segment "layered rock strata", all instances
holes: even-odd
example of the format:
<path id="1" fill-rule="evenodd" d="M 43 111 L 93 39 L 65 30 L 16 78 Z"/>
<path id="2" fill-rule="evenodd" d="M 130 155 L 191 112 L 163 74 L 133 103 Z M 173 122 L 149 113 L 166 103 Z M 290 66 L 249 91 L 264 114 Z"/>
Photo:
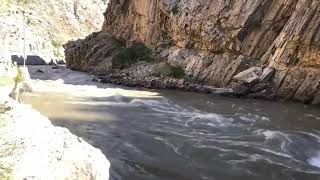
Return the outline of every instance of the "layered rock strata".
<path id="1" fill-rule="evenodd" d="M 105 13 L 105 21 L 100 33 L 111 35 L 128 47 L 135 42 L 143 42 L 154 50 L 157 57 L 173 65 L 182 67 L 188 76 L 192 76 L 203 84 L 219 87 L 233 87 L 237 88 L 244 86 L 248 89 L 244 94 L 268 94 L 275 98 L 290 99 L 308 103 L 319 103 L 320 87 L 320 1 L 316 0 L 258 0 L 254 1 L 246 0 L 237 1 L 181 0 L 111 0 Z M 99 62 L 110 62 L 111 57 L 102 50 L 96 50 L 87 57 L 88 53 L 83 54 L 85 49 L 92 49 L 96 45 L 88 46 L 87 41 L 97 45 L 102 41 L 106 42 L 108 38 L 103 40 L 91 37 L 81 41 L 78 49 L 72 51 L 66 50 L 67 60 L 71 66 L 78 66 L 77 70 L 85 70 L 87 62 L 93 62 L 92 57 L 98 57 Z M 237 74 L 253 67 L 258 67 L 273 71 L 262 81 L 256 81 L 249 83 L 233 79 Z M 110 68 L 104 68 L 103 73 L 110 72 Z M 261 88 L 253 88 L 257 86 Z"/>

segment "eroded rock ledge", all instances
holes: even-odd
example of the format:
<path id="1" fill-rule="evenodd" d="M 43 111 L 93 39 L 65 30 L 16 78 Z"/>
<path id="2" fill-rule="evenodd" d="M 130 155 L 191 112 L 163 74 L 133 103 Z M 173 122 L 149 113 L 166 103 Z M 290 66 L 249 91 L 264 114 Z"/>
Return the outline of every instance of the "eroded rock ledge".
<path id="1" fill-rule="evenodd" d="M 93 147 L 80 138 L 75 136 L 68 129 L 53 126 L 49 120 L 38 112 L 32 109 L 30 106 L 21 104 L 11 99 L 8 95 L 12 89 L 12 85 L 5 85 L 0 83 L 0 179 L 35 179 L 58 180 L 66 180 L 64 179 L 76 180 L 80 179 L 87 180 L 108 180 L 110 163 L 100 150 Z"/>
<path id="2" fill-rule="evenodd" d="M 155 57 L 172 65 L 182 67 L 188 77 L 192 77 L 202 84 L 218 87 L 230 87 L 243 91 L 245 96 L 252 94 L 268 94 L 275 98 L 319 104 L 320 95 L 320 0 L 298 0 L 214 1 L 205 0 L 201 1 L 191 0 L 111 0 L 105 14 L 105 21 L 100 33 L 91 35 L 84 40 L 78 41 L 78 45 L 67 45 L 66 58 L 68 65 L 74 69 L 87 71 L 102 74 L 110 73 L 112 69 L 112 59 L 116 43 L 111 43 L 115 39 L 122 42 L 124 46 L 129 47 L 135 42 L 143 42 L 154 50 Z M 253 80 L 254 84 L 236 80 L 233 78 L 243 71 L 247 72 L 252 67 L 273 69 L 273 73 L 263 82 Z"/>

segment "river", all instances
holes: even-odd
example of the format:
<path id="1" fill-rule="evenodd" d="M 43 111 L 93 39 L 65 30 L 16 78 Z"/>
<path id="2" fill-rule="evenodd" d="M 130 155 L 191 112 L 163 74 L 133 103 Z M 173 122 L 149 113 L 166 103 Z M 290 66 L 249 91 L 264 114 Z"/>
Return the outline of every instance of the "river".
<path id="1" fill-rule="evenodd" d="M 320 109 L 301 104 L 282 102 L 225 98 L 202 94 L 169 90 L 145 90 L 128 88 L 92 82 L 92 76 L 85 73 L 71 71 L 64 68 L 55 69 L 45 66 L 32 66 L 28 68 L 31 74 L 34 91 L 23 95 L 22 102 L 28 103 L 52 120 L 53 124 L 67 128 L 73 133 L 81 137 L 94 146 L 101 149 L 111 162 L 110 180 L 256 180 L 320 180 Z M 35 71 L 42 69 L 44 73 Z"/>

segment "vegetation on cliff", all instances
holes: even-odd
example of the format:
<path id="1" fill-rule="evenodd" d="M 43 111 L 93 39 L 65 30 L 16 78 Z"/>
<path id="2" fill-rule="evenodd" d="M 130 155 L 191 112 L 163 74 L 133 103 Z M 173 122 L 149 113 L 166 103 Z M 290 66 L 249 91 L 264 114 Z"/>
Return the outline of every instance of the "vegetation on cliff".
<path id="1" fill-rule="evenodd" d="M 129 66 L 134 63 L 138 61 L 152 61 L 152 56 L 151 58 L 152 50 L 142 43 L 135 43 L 130 47 L 128 48 L 124 47 L 120 49 L 118 53 L 114 56 L 112 60 L 112 64 L 113 68 L 117 68 L 122 69 Z"/>
<path id="2" fill-rule="evenodd" d="M 178 66 L 174 66 L 169 64 L 165 62 L 163 62 L 156 65 L 155 66 L 153 70 L 154 72 L 157 76 L 161 76 L 177 78 L 183 78 L 185 75 L 184 69 Z"/>

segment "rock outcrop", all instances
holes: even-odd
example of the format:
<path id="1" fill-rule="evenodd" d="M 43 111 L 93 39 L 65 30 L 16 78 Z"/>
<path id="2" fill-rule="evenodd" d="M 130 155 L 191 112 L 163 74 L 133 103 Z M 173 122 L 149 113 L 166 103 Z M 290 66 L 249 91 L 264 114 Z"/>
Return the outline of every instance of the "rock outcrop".
<path id="1" fill-rule="evenodd" d="M 57 61 L 64 60 L 64 55 L 62 45 L 69 40 L 72 39 L 82 38 L 91 33 L 99 30 L 103 22 L 103 13 L 106 7 L 106 3 L 101 0 L 14 0 L 2 0 L 0 6 L 0 60 L 4 59 L 8 60 L 13 59 L 18 59 L 20 63 L 23 61 L 22 57 L 24 53 L 24 25 L 25 23 L 26 47 L 27 62 L 31 64 L 39 64 L 48 63 L 52 60 Z M 23 19 L 23 10 L 25 16 Z"/>
<path id="2" fill-rule="evenodd" d="M 66 179 L 75 180 L 108 180 L 110 163 L 100 150 L 93 147 L 80 138 L 75 136 L 68 129 L 53 126 L 49 120 L 38 112 L 34 110 L 29 106 L 21 104 L 8 97 L 15 83 L 9 80 L 14 78 L 15 67 L 9 66 L 5 67 L 0 62 L 0 69 L 8 69 L 8 73 L 0 74 L 0 179 L 31 179 L 62 180 Z"/>
<path id="3" fill-rule="evenodd" d="M 48 119 L 28 106 L 14 103 L 7 104 L 7 111 L 0 114 L 1 122 L 0 135 L 1 133 L 0 141 L 1 145 L 0 150 L 0 179 L 43 179 L 54 180 L 61 179 L 107 180 L 109 177 L 109 162 L 100 150 L 94 148 L 83 140 L 70 133 L 67 129 L 54 127 Z"/>
<path id="4" fill-rule="evenodd" d="M 69 68 L 76 70 L 81 70 L 89 72 L 95 72 L 98 74 L 103 74 L 112 68 L 111 59 L 121 47 L 121 43 L 111 35 L 104 33 L 93 33 L 84 40 L 79 40 L 70 42 L 63 47 L 71 53 L 66 53 L 67 64 Z M 96 40 L 99 39 L 99 41 Z"/>
<path id="5" fill-rule="evenodd" d="M 237 1 L 181 0 L 111 0 L 105 13 L 105 20 L 100 34 L 111 34 L 117 39 L 121 41 L 128 47 L 135 42 L 143 42 L 154 50 L 157 57 L 173 65 L 182 67 L 188 76 L 192 76 L 202 83 L 218 87 L 232 87 L 236 89 L 245 85 L 249 90 L 245 95 L 267 93 L 275 98 L 291 99 L 307 103 L 318 103 L 320 89 L 320 1 L 316 0 L 258 0 L 254 1 L 246 0 Z M 261 68 L 261 72 L 268 73 L 254 78 L 265 78 L 262 80 L 256 81 L 252 84 L 235 82 L 234 77 L 242 71 L 246 71 L 252 67 Z M 77 51 L 66 51 L 67 56 L 72 57 L 67 54 L 81 54 L 82 48 Z M 90 57 L 96 56 L 101 57 L 106 54 L 97 50 Z M 72 64 L 81 64 L 77 60 L 65 59 Z M 81 62 L 89 62 L 88 58 L 83 54 Z M 99 43 L 100 39 L 96 38 L 89 41 Z M 85 46 L 87 40 L 83 40 L 81 46 Z M 110 57 L 103 59 L 104 62 L 110 61 Z M 260 87 L 253 90 L 254 85 Z M 91 49 L 92 45 L 85 48 Z M 79 70 L 84 70 L 80 66 Z"/>

